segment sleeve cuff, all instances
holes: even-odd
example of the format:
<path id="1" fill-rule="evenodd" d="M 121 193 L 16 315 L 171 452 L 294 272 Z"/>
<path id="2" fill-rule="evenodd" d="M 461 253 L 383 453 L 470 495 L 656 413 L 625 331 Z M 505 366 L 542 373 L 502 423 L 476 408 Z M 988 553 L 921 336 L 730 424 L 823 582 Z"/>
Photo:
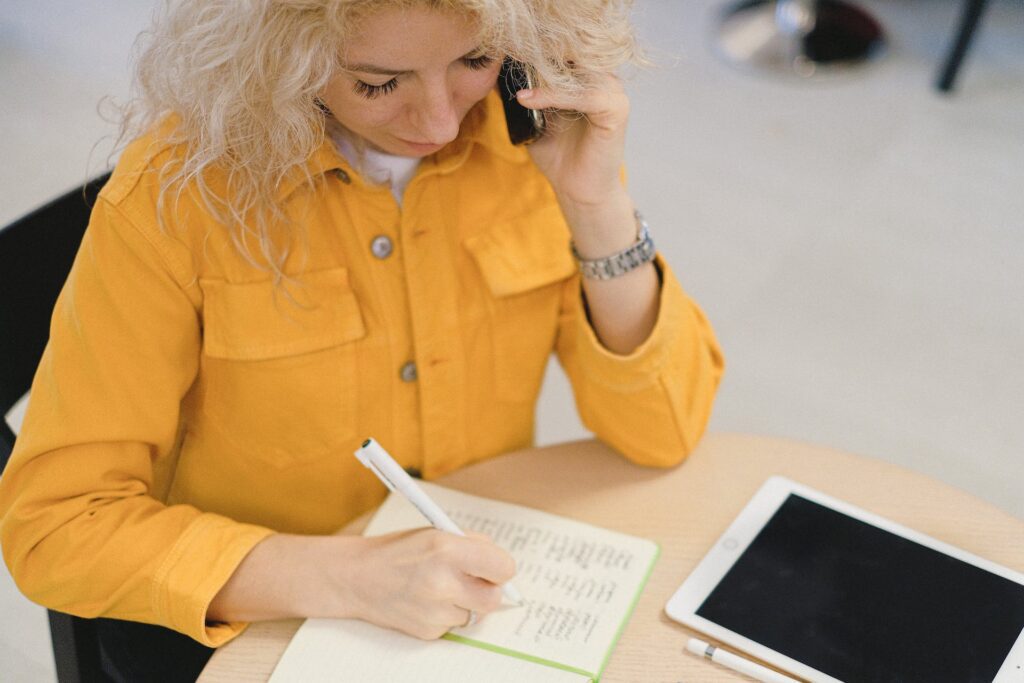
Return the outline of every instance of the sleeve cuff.
<path id="1" fill-rule="evenodd" d="M 642 389 L 658 382 L 660 372 L 667 359 L 668 352 L 684 322 L 683 316 L 688 307 L 688 300 L 681 287 L 662 256 L 658 254 L 654 261 L 661 275 L 657 320 L 651 333 L 643 343 L 628 355 L 616 354 L 603 346 L 583 311 L 582 294 L 579 299 L 580 312 L 577 316 L 577 347 L 581 365 L 588 369 L 588 379 L 606 387 L 621 391 L 633 391 Z"/>
<path id="2" fill-rule="evenodd" d="M 255 545 L 274 532 L 269 528 L 239 523 L 215 514 L 203 514 L 194 521 L 174 545 L 157 573 L 153 598 L 153 609 L 160 622 L 175 630 L 191 637 L 207 647 L 219 647 L 241 633 L 248 624 L 244 622 L 207 623 L 206 616 L 210 603 Z"/>

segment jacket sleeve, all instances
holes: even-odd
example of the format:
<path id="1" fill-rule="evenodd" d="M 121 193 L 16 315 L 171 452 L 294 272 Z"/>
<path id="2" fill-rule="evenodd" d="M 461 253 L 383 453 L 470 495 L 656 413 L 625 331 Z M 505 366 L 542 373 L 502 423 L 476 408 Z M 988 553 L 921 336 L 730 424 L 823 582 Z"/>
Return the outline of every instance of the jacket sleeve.
<path id="1" fill-rule="evenodd" d="M 613 353 L 602 346 L 588 320 L 579 276 L 569 279 L 563 292 L 556 351 L 572 386 L 578 411 L 585 426 L 600 439 L 636 463 L 649 466 L 670 466 L 679 463 L 694 448 L 707 425 L 715 393 L 724 369 L 723 357 L 710 325 L 697 305 L 689 299 L 660 255 L 654 260 L 661 277 L 657 323 L 646 341 L 629 355 L 624 356 Z"/>
<path id="2" fill-rule="evenodd" d="M 209 646 L 219 646 L 241 631 L 245 624 L 206 623 L 208 604 L 254 545 L 272 532 L 183 505 L 166 505 L 159 501 L 165 492 L 154 490 L 154 471 L 170 473 L 179 435 L 180 404 L 196 377 L 200 354 L 199 296 L 180 253 L 175 255 L 169 239 L 152 226 L 147 233 L 101 196 L 53 315 L 50 339 L 35 377 L 23 428 L 0 484 L 0 539 L 5 560 L 19 588 L 32 600 L 54 609 L 85 617 L 103 616 L 165 625 Z"/>

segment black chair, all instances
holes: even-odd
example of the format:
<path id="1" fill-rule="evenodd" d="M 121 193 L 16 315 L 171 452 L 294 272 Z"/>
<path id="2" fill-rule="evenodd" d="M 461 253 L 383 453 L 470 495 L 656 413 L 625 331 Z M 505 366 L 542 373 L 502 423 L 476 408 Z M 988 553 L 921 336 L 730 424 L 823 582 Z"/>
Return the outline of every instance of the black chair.
<path id="1" fill-rule="evenodd" d="M 87 225 L 92 207 L 98 193 L 108 178 L 108 173 L 60 197 L 0 230 L 0 473 L 5 468 L 16 438 L 3 417 L 28 390 L 48 339 L 52 310 L 70 269 Z M 100 665 L 100 654 L 93 621 L 50 610 L 48 616 L 59 683 L 106 681 Z"/>

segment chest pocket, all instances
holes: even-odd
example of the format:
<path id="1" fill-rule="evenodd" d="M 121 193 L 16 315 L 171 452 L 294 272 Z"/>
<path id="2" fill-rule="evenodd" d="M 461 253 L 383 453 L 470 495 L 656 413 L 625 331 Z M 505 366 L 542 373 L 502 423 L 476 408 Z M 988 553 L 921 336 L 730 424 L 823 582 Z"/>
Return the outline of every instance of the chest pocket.
<path id="1" fill-rule="evenodd" d="M 204 333 L 201 377 L 204 415 L 213 420 L 215 429 L 238 447 L 243 457 L 255 457 L 279 469 L 333 455 L 352 439 L 355 429 L 357 392 L 355 342 L 366 335 L 363 319 L 345 268 L 336 268 L 304 274 L 295 282 L 275 287 L 271 281 L 237 284 L 219 280 L 200 280 L 204 296 Z"/>
<path id="2" fill-rule="evenodd" d="M 490 295 L 487 303 L 494 355 L 494 384 L 497 399 L 514 402 L 535 401 L 539 392 L 548 358 L 553 350 L 558 328 L 559 312 L 564 282 L 577 271 L 569 249 L 569 235 L 559 208 L 554 204 L 511 221 L 494 225 L 486 231 L 467 239 L 464 244 L 478 266 Z"/>

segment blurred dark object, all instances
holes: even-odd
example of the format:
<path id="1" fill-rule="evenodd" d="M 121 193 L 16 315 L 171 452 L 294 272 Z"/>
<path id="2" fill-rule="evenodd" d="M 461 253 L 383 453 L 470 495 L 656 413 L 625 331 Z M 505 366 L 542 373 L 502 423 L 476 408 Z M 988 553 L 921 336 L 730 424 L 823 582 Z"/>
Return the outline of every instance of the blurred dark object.
<path id="1" fill-rule="evenodd" d="M 820 0 L 816 3 L 816 14 L 814 24 L 810 31 L 803 36 L 803 50 L 806 58 L 818 64 L 826 65 L 834 63 L 853 63 L 866 60 L 879 53 L 884 43 L 881 25 L 872 16 L 852 5 L 834 0 Z"/>
<path id="2" fill-rule="evenodd" d="M 965 0 L 962 11 L 961 20 L 953 43 L 945 61 L 940 70 L 936 85 L 941 92 L 951 92 L 963 60 L 973 38 L 981 17 L 988 4 L 988 0 Z"/>
<path id="3" fill-rule="evenodd" d="M 840 0 L 746 0 L 724 11 L 720 33 L 720 47 L 726 58 L 736 63 L 779 74 L 794 74 L 801 77 L 810 77 L 837 67 L 848 67 L 862 64 L 881 54 L 885 41 L 883 28 L 871 15 L 856 6 Z"/>
<path id="4" fill-rule="evenodd" d="M 93 203 L 108 178 L 108 173 L 58 198 L 0 230 L 0 384 L 0 473 L 6 465 L 16 437 L 3 418 L 14 404 L 29 390 L 38 364 L 48 339 L 52 310 L 67 277 L 88 223 Z M 93 621 L 50 610 L 48 615 L 57 673 L 59 683 L 75 683 L 107 680 L 101 669 L 99 646 Z"/>

